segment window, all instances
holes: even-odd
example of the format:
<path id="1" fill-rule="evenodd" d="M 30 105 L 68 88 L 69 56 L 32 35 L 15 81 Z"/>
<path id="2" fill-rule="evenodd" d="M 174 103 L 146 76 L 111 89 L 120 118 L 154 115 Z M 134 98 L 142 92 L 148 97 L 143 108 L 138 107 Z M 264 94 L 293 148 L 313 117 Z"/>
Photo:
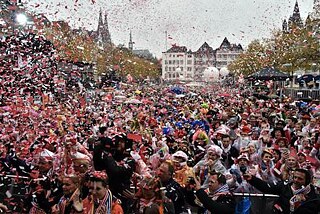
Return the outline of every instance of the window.
<path id="1" fill-rule="evenodd" d="M 168 67 L 165 67 L 165 71 L 168 71 Z"/>
<path id="2" fill-rule="evenodd" d="M 187 60 L 187 64 L 189 65 L 192 64 L 192 60 Z"/>
<path id="3" fill-rule="evenodd" d="M 169 78 L 171 78 L 171 73 L 169 73 Z"/>
<path id="4" fill-rule="evenodd" d="M 175 64 L 175 60 L 172 60 L 172 64 Z"/>
<path id="5" fill-rule="evenodd" d="M 171 71 L 171 67 L 169 67 L 169 71 Z"/>
<path id="6" fill-rule="evenodd" d="M 176 70 L 174 66 L 172 69 L 172 71 L 175 71 Z"/>
<path id="7" fill-rule="evenodd" d="M 180 67 L 180 70 L 183 71 L 183 67 Z"/>
<path id="8" fill-rule="evenodd" d="M 176 60 L 176 63 L 179 64 L 179 60 Z"/>
<path id="9" fill-rule="evenodd" d="M 175 57 L 175 55 L 172 56 Z"/>
<path id="10" fill-rule="evenodd" d="M 172 78 L 175 78 L 175 73 L 173 73 L 172 76 Z"/>
<path id="11" fill-rule="evenodd" d="M 168 64 L 168 62 L 169 61 L 165 60 L 165 64 Z"/>
<path id="12" fill-rule="evenodd" d="M 169 61 L 169 65 L 171 65 L 172 64 L 170 59 Z"/>
<path id="13" fill-rule="evenodd" d="M 184 63 L 183 60 L 180 60 L 180 64 L 183 64 Z"/>
<path id="14" fill-rule="evenodd" d="M 192 71 L 192 67 L 187 67 L 187 71 Z"/>

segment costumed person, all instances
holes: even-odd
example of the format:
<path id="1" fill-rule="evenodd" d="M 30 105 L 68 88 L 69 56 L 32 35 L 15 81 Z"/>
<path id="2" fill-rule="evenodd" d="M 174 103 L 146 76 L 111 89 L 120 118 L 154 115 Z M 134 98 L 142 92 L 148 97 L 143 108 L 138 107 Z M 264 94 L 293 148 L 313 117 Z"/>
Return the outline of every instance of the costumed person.
<path id="1" fill-rule="evenodd" d="M 258 172 L 257 171 L 257 176 L 261 178 L 265 181 L 270 182 L 276 182 L 276 178 L 274 175 L 272 170 L 274 166 L 274 164 L 272 160 L 273 158 L 273 150 L 269 148 L 265 148 L 267 149 L 264 149 L 261 155 L 261 160 Z"/>
<path id="2" fill-rule="evenodd" d="M 259 168 L 255 165 L 253 165 L 248 156 L 247 153 L 243 153 L 236 158 L 238 159 L 235 159 L 235 163 L 231 167 L 226 174 L 227 182 L 229 186 L 230 190 L 231 188 L 233 192 L 237 192 L 244 193 L 242 192 L 251 193 L 257 193 L 258 191 L 249 184 L 243 178 L 243 174 L 248 173 L 255 175 Z"/>
<path id="3" fill-rule="evenodd" d="M 89 193 L 88 197 L 83 200 L 83 207 L 84 213 L 89 214 L 122 214 L 124 213 L 122 207 L 121 208 L 121 203 L 118 199 L 114 197 L 108 186 L 108 177 L 106 173 L 101 171 L 96 171 L 91 174 L 89 181 L 89 189 L 90 193 Z"/>
<path id="4" fill-rule="evenodd" d="M 148 175 L 144 177 L 143 177 L 139 183 L 138 188 L 138 190 L 135 195 L 135 201 L 132 205 L 132 206 L 127 213 L 138 214 L 144 214 L 147 212 L 151 213 L 168 214 L 174 214 L 175 212 L 174 206 L 171 200 L 166 197 L 162 191 L 160 187 L 161 187 L 159 179 L 151 175 L 152 176 Z M 152 210 L 153 212 L 150 211 Z"/>
<path id="5" fill-rule="evenodd" d="M 185 186 L 188 180 L 188 177 L 193 177 L 194 175 L 192 168 L 187 165 L 188 157 L 183 151 L 178 151 L 172 155 L 172 160 L 175 172 L 174 173 L 174 180 L 180 184 L 183 188 Z"/>
<path id="6" fill-rule="evenodd" d="M 30 194 L 27 198 L 26 203 L 27 207 L 30 203 L 32 207 L 29 211 L 29 213 L 34 214 L 38 214 L 47 213 L 51 212 L 51 208 L 54 204 L 58 203 L 58 201 L 62 195 L 61 192 L 61 186 L 57 178 L 54 174 L 53 163 L 55 156 L 56 155 L 45 148 L 40 154 L 39 159 L 37 164 L 30 174 L 31 178 L 33 178 L 30 184 L 31 190 Z"/>
<path id="7" fill-rule="evenodd" d="M 193 168 L 195 175 L 199 176 L 200 177 L 200 181 L 204 188 L 206 188 L 208 184 L 208 177 L 209 173 L 215 171 L 223 174 L 226 173 L 226 169 L 224 165 L 221 163 L 220 159 L 222 154 L 222 150 L 219 146 L 215 145 L 210 145 L 206 151 L 206 154 L 204 158 L 196 164 Z"/>

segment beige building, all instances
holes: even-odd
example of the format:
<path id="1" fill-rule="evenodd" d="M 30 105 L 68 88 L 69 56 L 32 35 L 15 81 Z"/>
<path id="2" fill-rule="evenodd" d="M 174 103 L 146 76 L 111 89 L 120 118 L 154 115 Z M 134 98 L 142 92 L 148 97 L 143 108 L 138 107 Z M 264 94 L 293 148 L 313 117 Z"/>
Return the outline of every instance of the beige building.
<path id="1" fill-rule="evenodd" d="M 219 48 L 216 49 L 216 69 L 217 67 L 220 71 L 221 68 L 226 67 L 233 61 L 244 51 L 241 45 L 239 43 L 238 45 L 230 43 L 227 38 L 224 38 L 224 39 Z"/>
<path id="2" fill-rule="evenodd" d="M 167 50 L 168 51 L 162 53 L 162 79 L 165 80 L 175 80 L 188 79 L 192 80 L 194 75 L 194 56 L 190 49 L 189 52 L 185 46 L 174 46 Z"/>

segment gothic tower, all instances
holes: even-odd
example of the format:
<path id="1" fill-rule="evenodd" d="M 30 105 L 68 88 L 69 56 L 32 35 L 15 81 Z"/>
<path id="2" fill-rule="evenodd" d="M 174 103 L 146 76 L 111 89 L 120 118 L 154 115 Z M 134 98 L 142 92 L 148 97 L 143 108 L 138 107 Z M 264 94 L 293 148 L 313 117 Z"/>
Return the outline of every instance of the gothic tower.
<path id="1" fill-rule="evenodd" d="M 130 39 L 129 37 L 129 42 L 128 46 L 129 50 L 133 51 L 133 44 L 134 44 L 132 40 L 132 33 L 130 29 L 130 37 L 129 35 Z"/>
<path id="2" fill-rule="evenodd" d="M 320 0 L 314 0 L 313 10 L 311 14 L 310 15 L 312 20 L 320 20 Z"/>
<path id="3" fill-rule="evenodd" d="M 96 36 L 96 42 L 101 46 L 106 46 L 111 44 L 111 38 L 108 26 L 107 14 L 105 14 L 104 22 L 103 19 L 102 10 L 100 9 L 98 25 Z"/>
<path id="4" fill-rule="evenodd" d="M 110 44 L 111 44 L 111 36 L 109 30 L 108 24 L 107 13 L 105 15 L 104 30 L 104 37 L 105 37 L 104 39 L 105 43 Z"/>
<path id="5" fill-rule="evenodd" d="M 301 18 L 298 2 L 297 0 L 294 7 L 294 10 L 292 16 L 291 15 L 288 21 L 288 24 L 289 28 L 298 27 L 302 27 L 303 25 L 303 23 Z"/>
<path id="6" fill-rule="evenodd" d="M 288 25 L 286 19 L 284 19 L 282 26 L 282 31 L 284 32 L 288 32 Z"/>
<path id="7" fill-rule="evenodd" d="M 96 39 L 97 43 L 101 46 L 103 45 L 103 24 L 102 15 L 102 11 L 100 8 L 99 17 L 98 26 L 97 30 L 97 34 Z"/>

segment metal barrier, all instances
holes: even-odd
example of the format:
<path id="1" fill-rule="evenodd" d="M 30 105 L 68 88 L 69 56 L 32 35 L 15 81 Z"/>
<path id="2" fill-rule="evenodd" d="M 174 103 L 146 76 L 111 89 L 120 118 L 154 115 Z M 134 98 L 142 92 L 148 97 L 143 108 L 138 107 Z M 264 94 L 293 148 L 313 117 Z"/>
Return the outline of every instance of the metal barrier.
<path id="1" fill-rule="evenodd" d="M 241 201 L 245 198 L 249 198 L 251 204 L 250 207 L 250 214 L 272 214 L 274 213 L 272 209 L 275 201 L 275 200 L 280 197 L 277 195 L 268 194 L 264 194 L 244 193 L 234 193 L 233 195 L 235 196 L 237 204 L 241 203 Z"/>
<path id="2" fill-rule="evenodd" d="M 283 90 L 283 94 L 285 94 L 287 96 L 297 99 L 320 99 L 320 89 L 309 89 L 291 88 L 284 88 Z"/>

